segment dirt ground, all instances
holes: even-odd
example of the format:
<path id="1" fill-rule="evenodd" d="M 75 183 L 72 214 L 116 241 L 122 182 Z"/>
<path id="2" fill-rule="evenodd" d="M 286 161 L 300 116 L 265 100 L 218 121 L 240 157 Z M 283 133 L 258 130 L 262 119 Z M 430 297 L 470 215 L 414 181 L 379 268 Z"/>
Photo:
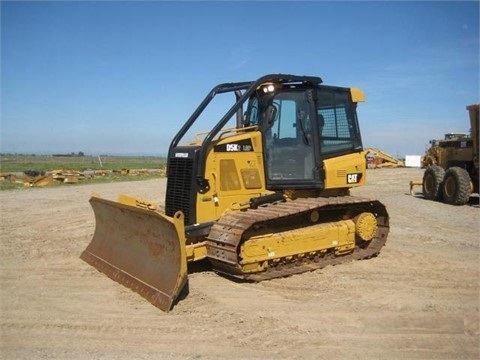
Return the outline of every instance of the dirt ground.
<path id="1" fill-rule="evenodd" d="M 1 220 L 1 359 L 357 359 L 479 359 L 480 252 L 479 247 L 480 220 L 478 198 L 473 199 L 473 204 L 456 208 L 409 195 L 409 180 L 422 178 L 422 169 L 368 169 L 368 185 L 351 193 L 355 195 L 377 198 L 386 205 L 390 215 L 391 230 L 386 246 L 378 257 L 327 268 L 304 274 L 255 284 L 233 281 L 212 272 L 194 272 L 189 275 L 189 294 L 168 313 L 164 313 L 130 290 L 116 283 L 78 258 L 90 240 L 94 230 L 94 218 L 88 199 L 93 192 L 112 199 L 121 192 L 163 202 L 166 179 L 122 183 L 35 188 L 0 192 Z"/>

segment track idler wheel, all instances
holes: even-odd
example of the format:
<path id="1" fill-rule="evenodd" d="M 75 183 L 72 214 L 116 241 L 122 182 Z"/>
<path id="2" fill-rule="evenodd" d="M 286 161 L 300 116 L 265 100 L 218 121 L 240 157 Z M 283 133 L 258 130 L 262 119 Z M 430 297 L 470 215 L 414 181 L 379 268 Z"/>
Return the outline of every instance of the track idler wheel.
<path id="1" fill-rule="evenodd" d="M 377 231 L 378 225 L 375 215 L 369 212 L 364 212 L 354 217 L 355 228 L 355 232 L 358 238 L 364 241 L 368 241 L 372 240 L 375 236 Z"/>

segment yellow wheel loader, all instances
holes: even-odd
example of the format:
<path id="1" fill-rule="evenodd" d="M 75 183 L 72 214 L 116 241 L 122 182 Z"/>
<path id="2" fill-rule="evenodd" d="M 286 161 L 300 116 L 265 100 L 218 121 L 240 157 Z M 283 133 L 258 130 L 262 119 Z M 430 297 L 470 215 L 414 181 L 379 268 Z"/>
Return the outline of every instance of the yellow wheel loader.
<path id="1" fill-rule="evenodd" d="M 426 152 L 423 162 L 425 169 L 422 181 L 414 180 L 410 182 L 410 189 L 413 196 L 413 186 L 418 185 L 422 185 L 422 192 L 425 199 L 438 201 L 453 205 L 464 205 L 468 203 L 473 194 L 479 194 L 479 116 L 480 104 L 467 105 L 466 109 L 469 113 L 470 123 L 470 134 L 445 134 L 445 140 L 433 140 L 429 142 L 433 145 Z"/>
<path id="2" fill-rule="evenodd" d="M 257 281 L 292 275 L 352 260 L 369 258 L 377 255 L 386 242 L 389 229 L 389 217 L 384 205 L 377 200 L 350 196 L 349 189 L 363 185 L 366 179 L 366 154 L 363 150 L 356 110 L 357 103 L 365 100 L 360 89 L 323 85 L 320 77 L 280 74 L 271 74 L 253 81 L 221 84 L 213 88 L 172 140 L 168 154 L 165 210 L 146 200 L 125 196 L 114 202 L 95 196 L 89 199 L 95 214 L 96 226 L 92 241 L 81 255 L 82 259 L 114 280 L 130 288 L 164 311 L 170 310 L 187 283 L 188 263 L 207 259 L 215 272 L 242 279 Z M 187 140 L 189 132 L 198 127 L 199 120 L 205 114 L 213 124 L 210 131 L 197 135 L 191 142 Z M 224 113 L 211 115 L 215 97 L 226 109 Z M 231 99 L 226 103 L 225 95 Z"/>

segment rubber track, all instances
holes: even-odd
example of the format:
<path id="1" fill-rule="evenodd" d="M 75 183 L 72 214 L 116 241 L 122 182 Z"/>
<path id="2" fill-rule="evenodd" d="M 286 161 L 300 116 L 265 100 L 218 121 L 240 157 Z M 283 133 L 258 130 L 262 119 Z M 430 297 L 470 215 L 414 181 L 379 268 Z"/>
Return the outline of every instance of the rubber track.
<path id="1" fill-rule="evenodd" d="M 383 204 L 376 200 L 349 196 L 320 198 L 304 198 L 273 204 L 255 209 L 250 209 L 246 211 L 229 213 L 220 218 L 212 227 L 207 238 L 207 245 L 208 257 L 213 266 L 214 270 L 229 275 L 253 281 L 259 281 L 282 277 L 314 270 L 330 265 L 334 265 L 354 260 L 366 259 L 377 255 L 385 244 L 389 229 L 389 223 L 388 214 Z M 377 216 L 378 227 L 376 237 L 370 241 L 368 247 L 362 248 L 357 246 L 354 251 L 345 255 L 335 256 L 332 251 L 321 257 L 317 257 L 313 259 L 300 257 L 296 262 L 269 268 L 265 271 L 256 273 L 243 273 L 238 263 L 240 244 L 246 240 L 242 237 L 247 230 L 290 216 L 299 216 L 315 209 L 319 210 L 321 216 L 327 212 L 342 209 L 347 213 L 356 209 L 373 212 Z"/>

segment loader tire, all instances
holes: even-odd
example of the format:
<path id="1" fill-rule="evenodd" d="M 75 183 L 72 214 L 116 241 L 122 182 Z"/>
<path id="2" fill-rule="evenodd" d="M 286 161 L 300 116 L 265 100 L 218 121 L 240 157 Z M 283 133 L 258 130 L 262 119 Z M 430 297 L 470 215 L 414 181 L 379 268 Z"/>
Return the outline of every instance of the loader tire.
<path id="1" fill-rule="evenodd" d="M 443 201 L 448 204 L 455 205 L 462 205 L 466 204 L 469 200 L 471 192 L 470 177 L 468 173 L 465 169 L 458 167 L 451 167 L 445 172 L 443 182 L 442 188 L 443 196 Z"/>
<path id="2" fill-rule="evenodd" d="M 440 201 L 442 198 L 442 184 L 445 172 L 440 166 L 436 165 L 432 165 L 425 170 L 423 178 L 423 183 L 422 188 L 423 194 L 426 199 L 431 200 Z"/>

